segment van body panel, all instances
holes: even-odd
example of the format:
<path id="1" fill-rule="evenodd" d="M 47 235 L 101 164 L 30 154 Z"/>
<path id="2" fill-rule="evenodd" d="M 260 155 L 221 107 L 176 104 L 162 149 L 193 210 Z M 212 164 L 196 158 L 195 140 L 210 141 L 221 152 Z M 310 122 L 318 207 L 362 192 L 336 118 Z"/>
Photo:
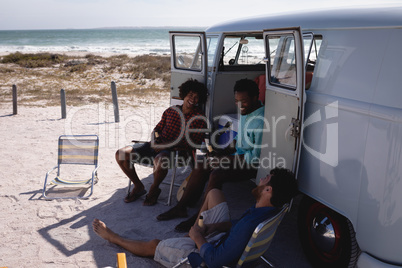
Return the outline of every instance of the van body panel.
<path id="1" fill-rule="evenodd" d="M 402 259 L 400 255 L 401 241 L 394 234 L 402 230 L 402 204 L 400 195 L 402 191 L 401 170 L 402 162 L 400 155 L 402 148 L 401 134 L 402 113 L 401 94 L 402 77 L 395 72 L 401 71 L 402 55 L 397 47 L 401 42 L 402 35 L 400 29 L 367 29 L 362 31 L 353 30 L 349 31 L 342 30 L 320 31 L 324 40 L 317 63 L 312 85 L 308 92 L 305 114 L 305 121 L 319 111 L 323 119 L 313 124 L 306 124 L 303 133 L 304 137 L 299 174 L 299 182 L 301 190 L 349 219 L 355 228 L 357 240 L 362 251 L 368 252 L 377 258 L 402 265 Z M 338 142 L 338 165 L 334 167 L 325 161 L 318 160 L 306 148 L 319 152 L 322 158 L 330 147 L 326 142 L 329 138 L 329 131 L 337 131 L 338 138 L 331 139 Z M 327 118 L 326 111 L 327 104 L 336 102 L 338 106 L 338 116 Z"/>
<path id="2" fill-rule="evenodd" d="M 307 91 L 307 102 L 305 106 L 305 118 L 303 132 L 303 145 L 301 149 L 300 165 L 298 176 L 300 190 L 346 217 L 355 225 L 357 221 L 358 201 L 360 190 L 362 165 L 364 158 L 366 139 L 369 121 L 369 104 Z"/>
<path id="3" fill-rule="evenodd" d="M 400 252 L 401 254 L 401 241 L 400 236 L 402 225 L 402 206 L 401 202 L 402 180 L 401 176 L 402 172 L 402 126 L 400 120 L 390 120 L 384 117 L 373 116 L 370 121 L 367 142 L 367 147 L 365 155 L 363 174 L 360 199 L 358 204 L 359 208 L 357 227 L 357 238 L 363 249 L 378 258 L 389 261 L 393 263 L 401 263 Z M 402 117 L 402 110 L 394 114 Z M 379 114 L 379 107 L 376 107 L 375 114 Z M 378 141 L 382 141 L 380 146 L 378 146 Z"/>
<path id="4" fill-rule="evenodd" d="M 288 13 L 280 14 L 274 14 L 267 16 L 240 19 L 235 21 L 230 21 L 222 23 L 210 27 L 205 31 L 208 33 L 252 31 L 258 31 L 269 28 L 287 28 L 296 26 L 300 26 L 303 31 L 313 31 L 323 29 L 341 29 L 364 28 L 370 27 L 379 28 L 389 27 L 394 28 L 402 28 L 402 18 L 400 15 L 402 11 L 402 6 L 396 6 L 391 8 L 387 7 L 381 8 L 367 8 L 323 10 L 317 11 Z"/>
<path id="5" fill-rule="evenodd" d="M 332 30 L 316 32 L 323 36 L 323 43 L 320 50 L 320 55 L 315 69 L 313 83 L 309 91 L 312 91 L 353 100 L 370 103 L 373 101 L 374 93 L 377 83 L 379 71 L 381 67 L 381 63 L 385 53 L 389 37 L 389 30 L 370 29 L 358 31 Z"/>
<path id="6" fill-rule="evenodd" d="M 374 103 L 387 107 L 393 107 L 401 109 L 402 107 L 402 89 L 401 91 L 402 79 L 401 71 L 402 53 L 401 47 L 402 41 L 402 29 L 393 29 L 388 31 L 389 37 L 384 43 L 386 42 L 386 46 L 384 46 L 384 57 L 382 58 L 381 67 L 378 78 L 378 82 L 376 85 L 376 89 L 375 94 L 373 100 Z M 400 119 L 400 116 L 395 117 Z"/>
<path id="7" fill-rule="evenodd" d="M 396 268 L 401 266 L 397 266 L 385 263 L 380 261 L 381 260 L 376 259 L 369 255 L 363 252 L 359 257 L 359 259 L 357 263 L 357 267 L 360 268 Z"/>

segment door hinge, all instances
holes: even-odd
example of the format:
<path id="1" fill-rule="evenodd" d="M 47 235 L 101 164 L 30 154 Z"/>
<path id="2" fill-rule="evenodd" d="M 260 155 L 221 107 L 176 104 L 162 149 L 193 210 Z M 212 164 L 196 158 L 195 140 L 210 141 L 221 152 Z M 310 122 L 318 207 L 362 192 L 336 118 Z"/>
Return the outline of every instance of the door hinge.
<path id="1" fill-rule="evenodd" d="M 292 126 L 290 134 L 292 137 L 299 138 L 300 136 L 300 126 L 301 128 L 300 120 L 295 118 L 292 118 L 291 125 Z"/>

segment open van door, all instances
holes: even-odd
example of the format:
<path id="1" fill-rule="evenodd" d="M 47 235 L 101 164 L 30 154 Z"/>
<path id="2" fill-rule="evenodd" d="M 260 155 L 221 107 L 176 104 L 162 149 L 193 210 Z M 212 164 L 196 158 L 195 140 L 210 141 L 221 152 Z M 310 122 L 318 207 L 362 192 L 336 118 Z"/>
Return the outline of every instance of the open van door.
<path id="1" fill-rule="evenodd" d="M 204 32 L 174 32 L 169 32 L 170 37 L 171 57 L 171 105 L 180 104 L 182 103 L 179 96 L 179 86 L 184 82 L 191 78 L 197 80 L 206 85 L 207 55 L 206 38 Z"/>
<path id="2" fill-rule="evenodd" d="M 257 181 L 268 174 L 270 170 L 276 167 L 285 167 L 297 174 L 298 164 L 300 151 L 302 122 L 305 94 L 305 74 L 303 50 L 303 41 L 300 28 L 285 28 L 287 29 L 264 30 L 264 39 L 266 55 L 266 84 L 265 107 L 265 124 L 260 159 L 260 167 L 257 176 Z"/>

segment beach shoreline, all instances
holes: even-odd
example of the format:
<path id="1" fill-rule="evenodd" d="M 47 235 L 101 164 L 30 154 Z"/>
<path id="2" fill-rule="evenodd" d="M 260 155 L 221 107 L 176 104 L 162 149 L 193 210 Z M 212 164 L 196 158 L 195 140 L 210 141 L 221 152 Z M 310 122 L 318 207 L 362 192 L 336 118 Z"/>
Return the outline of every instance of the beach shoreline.
<path id="1" fill-rule="evenodd" d="M 43 53 L 13 53 L 0 56 L 0 105 L 11 102 L 11 90 L 14 84 L 17 88 L 19 105 L 40 106 L 54 106 L 60 104 L 60 90 L 65 89 L 67 97 L 67 103 L 75 106 L 96 102 L 111 102 L 111 82 L 116 84 L 118 96 L 122 105 L 138 105 L 150 99 L 166 97 L 169 92 L 170 76 L 170 57 L 166 56 L 142 55 L 131 57 L 125 54 L 118 54 L 110 56 L 96 53 L 83 53 L 60 52 L 63 54 Z M 43 58 L 36 59 L 39 54 Z M 53 61 L 48 63 L 44 61 Z"/>
<path id="2" fill-rule="evenodd" d="M 84 57 L 88 55 L 100 56 L 105 58 L 110 57 L 122 55 L 126 55 L 131 58 L 138 56 L 144 55 L 157 56 L 169 56 L 169 54 L 163 53 L 157 53 L 153 52 L 145 53 L 128 53 L 106 52 L 101 52 L 79 51 L 72 51 L 54 50 L 51 50 L 47 51 L 18 51 L 0 52 L 0 57 L 6 56 L 14 53 L 31 54 L 39 54 L 44 53 L 55 54 L 59 54 L 68 56 L 73 57 Z"/>

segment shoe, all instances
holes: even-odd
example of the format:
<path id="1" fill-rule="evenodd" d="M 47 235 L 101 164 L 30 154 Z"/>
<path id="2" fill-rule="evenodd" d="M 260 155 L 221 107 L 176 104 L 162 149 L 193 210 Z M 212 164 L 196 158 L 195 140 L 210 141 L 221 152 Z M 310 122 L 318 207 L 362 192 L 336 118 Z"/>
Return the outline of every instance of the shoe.
<path id="1" fill-rule="evenodd" d="M 163 213 L 157 216 L 157 220 L 161 221 L 165 221 L 177 218 L 183 218 L 187 217 L 187 213 L 186 210 L 181 210 L 175 207 L 172 208 L 166 212 Z"/>
<path id="2" fill-rule="evenodd" d="M 189 232 L 189 231 L 194 224 L 197 218 L 198 214 L 196 214 L 194 215 L 188 219 L 180 223 L 175 227 L 175 231 L 179 232 L 180 233 L 184 233 Z"/>
<path id="3" fill-rule="evenodd" d="M 128 193 L 124 200 L 125 203 L 130 203 L 135 201 L 143 195 L 146 194 L 147 191 L 144 188 L 141 192 L 137 193 L 130 192 L 129 195 Z"/>
<path id="4" fill-rule="evenodd" d="M 152 206 L 156 204 L 157 202 L 157 200 L 161 192 L 161 189 L 158 188 L 155 193 L 151 195 L 151 193 L 147 194 L 143 203 L 143 206 Z"/>

